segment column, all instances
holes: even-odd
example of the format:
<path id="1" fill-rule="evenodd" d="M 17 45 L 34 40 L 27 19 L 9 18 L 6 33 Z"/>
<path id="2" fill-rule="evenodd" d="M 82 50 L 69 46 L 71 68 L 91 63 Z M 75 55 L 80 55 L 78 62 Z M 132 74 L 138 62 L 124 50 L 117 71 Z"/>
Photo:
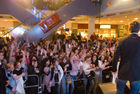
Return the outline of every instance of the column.
<path id="1" fill-rule="evenodd" d="M 95 17 L 94 16 L 90 16 L 89 18 L 88 31 L 88 39 L 90 39 L 90 37 L 93 33 L 95 30 Z"/>

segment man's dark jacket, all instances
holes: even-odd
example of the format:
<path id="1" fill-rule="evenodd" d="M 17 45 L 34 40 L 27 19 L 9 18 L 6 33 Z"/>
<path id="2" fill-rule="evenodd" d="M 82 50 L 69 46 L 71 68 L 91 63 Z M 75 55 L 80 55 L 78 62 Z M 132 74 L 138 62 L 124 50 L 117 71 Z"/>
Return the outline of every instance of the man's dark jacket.
<path id="1" fill-rule="evenodd" d="M 6 76 L 4 68 L 3 69 L 2 65 L 0 65 L 0 94 L 6 94 L 6 87 L 5 86 L 7 82 L 6 82 L 8 79 Z"/>
<path id="2" fill-rule="evenodd" d="M 131 34 L 131 35 L 121 41 L 118 46 L 114 56 L 113 63 L 113 72 L 116 72 L 117 68 L 117 63 L 120 56 L 121 59 L 118 73 L 118 78 L 122 80 L 136 81 L 140 80 L 140 37 L 136 34 Z"/>

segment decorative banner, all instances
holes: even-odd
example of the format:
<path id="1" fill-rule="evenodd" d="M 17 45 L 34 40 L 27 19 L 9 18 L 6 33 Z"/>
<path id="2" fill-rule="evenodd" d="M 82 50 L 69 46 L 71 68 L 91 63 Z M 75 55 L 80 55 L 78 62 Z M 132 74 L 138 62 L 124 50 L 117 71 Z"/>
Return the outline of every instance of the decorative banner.
<path id="1" fill-rule="evenodd" d="M 38 25 L 40 26 L 42 31 L 45 33 L 46 33 L 50 30 L 61 22 L 61 20 L 58 14 L 56 13 L 52 15 Z"/>
<path id="2" fill-rule="evenodd" d="M 109 8 L 112 4 L 111 0 L 107 0 L 106 7 L 107 8 Z"/>
<path id="3" fill-rule="evenodd" d="M 140 0 L 101 0 L 103 1 L 102 4 L 102 9 L 101 7 L 102 10 L 100 11 L 105 12 L 109 12 L 117 10 L 129 9 L 130 8 L 140 7 Z"/>

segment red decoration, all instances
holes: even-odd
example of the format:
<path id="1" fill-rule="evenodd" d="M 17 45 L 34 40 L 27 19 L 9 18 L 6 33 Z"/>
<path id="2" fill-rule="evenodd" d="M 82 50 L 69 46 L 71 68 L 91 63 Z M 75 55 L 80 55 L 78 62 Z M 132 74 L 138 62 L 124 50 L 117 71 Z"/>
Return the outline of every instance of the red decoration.
<path id="1" fill-rule="evenodd" d="M 58 14 L 56 13 L 52 15 L 45 20 L 39 24 L 43 32 L 46 33 L 50 30 L 61 22 L 61 20 Z"/>

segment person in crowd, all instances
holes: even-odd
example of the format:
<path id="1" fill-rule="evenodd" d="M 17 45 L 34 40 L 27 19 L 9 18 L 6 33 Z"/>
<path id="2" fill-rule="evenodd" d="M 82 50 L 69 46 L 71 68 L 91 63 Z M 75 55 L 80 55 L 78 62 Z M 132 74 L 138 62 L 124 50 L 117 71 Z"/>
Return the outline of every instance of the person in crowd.
<path id="1" fill-rule="evenodd" d="M 61 60 L 63 61 L 59 61 L 61 62 L 59 63 L 62 68 L 64 72 L 64 74 L 62 78 L 61 84 L 62 88 L 61 86 L 62 90 L 61 88 L 62 92 L 60 93 L 66 94 L 66 82 L 67 84 L 66 79 L 68 77 L 69 71 L 71 66 L 68 58 L 66 57 L 65 57 Z"/>
<path id="2" fill-rule="evenodd" d="M 140 53 L 140 38 L 138 34 L 138 33 L 140 29 L 140 23 L 136 21 L 135 21 L 130 24 L 130 28 L 131 34 L 127 37 L 120 41 L 120 42 L 115 53 L 113 61 L 113 75 L 117 70 L 117 64 L 120 57 L 120 63 L 118 73 L 118 78 L 116 84 L 117 82 L 117 94 L 123 94 L 124 92 L 124 91 L 126 84 L 127 81 L 130 81 L 130 94 L 138 94 L 140 89 L 140 77 L 139 73 L 140 69 L 140 57 L 139 59 Z"/>
<path id="3" fill-rule="evenodd" d="M 80 64 L 79 65 L 80 62 L 77 58 L 74 52 L 74 55 L 71 57 L 70 62 L 72 66 L 72 70 L 70 72 L 71 80 L 72 78 L 71 89 L 70 94 L 73 94 L 74 90 L 74 82 L 77 78 L 77 77 L 79 70 L 80 66 L 79 68 Z M 69 84 L 67 84 L 67 94 L 69 94 Z"/>
<path id="4" fill-rule="evenodd" d="M 29 65 L 28 71 L 28 75 L 36 75 L 39 76 L 40 72 L 40 69 L 39 69 L 37 60 L 34 58 L 33 59 L 30 66 Z M 39 83 L 38 84 L 39 80 L 38 78 L 40 77 L 33 76 L 29 77 L 31 76 L 29 76 L 28 81 L 29 84 L 32 85 L 38 85 Z M 32 88 L 29 90 L 29 94 L 38 94 L 38 88 Z"/>
<path id="5" fill-rule="evenodd" d="M 64 75 L 64 72 L 62 68 L 59 64 L 59 63 L 58 59 L 54 59 L 54 72 L 55 76 L 54 77 L 56 85 L 55 83 L 55 89 L 57 92 L 57 94 L 61 94 L 60 91 L 60 87 L 62 79 Z"/>
<path id="6" fill-rule="evenodd" d="M 93 33 L 90 38 L 90 39 L 94 41 L 97 37 L 96 37 L 95 33 Z"/>
<path id="7" fill-rule="evenodd" d="M 49 82 L 51 82 L 49 81 L 55 82 L 51 80 L 55 80 L 53 78 L 53 72 L 54 74 L 52 67 L 53 69 L 53 64 L 52 66 L 50 60 L 46 58 L 44 61 L 45 63 L 44 71 L 45 75 L 44 73 L 43 83 L 45 87 L 44 90 L 44 94 L 51 94 L 51 86 Z M 53 85 L 52 84 L 52 86 L 53 86 Z"/>
<path id="8" fill-rule="evenodd" d="M 102 71 L 104 68 L 105 67 L 104 62 L 104 58 L 105 58 L 103 54 L 99 59 L 98 62 L 98 66 L 99 68 L 95 71 L 96 75 L 96 82 L 98 83 L 102 83 Z"/>
<path id="9" fill-rule="evenodd" d="M 28 50 L 26 53 L 26 58 L 27 66 L 30 65 L 30 54 Z"/>
<path id="10" fill-rule="evenodd" d="M 25 94 L 24 86 L 24 82 L 23 78 L 25 75 L 24 69 L 21 67 L 21 61 L 16 61 L 16 63 L 14 65 L 15 68 L 13 72 L 13 77 L 16 82 L 16 94 Z"/>
<path id="11" fill-rule="evenodd" d="M 62 79 L 62 86 L 63 94 L 69 94 L 69 88 L 65 87 L 70 84 L 71 84 L 72 81 L 70 76 L 70 72 L 72 68 L 69 58 L 65 58 L 67 57 L 63 58 L 63 62 L 60 63 L 60 64 L 62 67 L 64 71 L 64 75 Z"/>
<path id="12" fill-rule="evenodd" d="M 94 73 L 91 72 L 94 72 L 96 69 L 96 67 L 91 65 L 91 57 L 90 56 L 86 56 L 85 58 L 85 62 L 83 62 L 82 66 L 84 67 L 82 67 L 86 78 L 84 80 L 84 85 L 85 91 L 86 93 L 84 94 L 91 94 L 92 89 L 93 91 L 94 83 L 94 75 L 95 77 Z M 88 89 L 87 86 L 87 82 L 89 82 Z"/>
<path id="13" fill-rule="evenodd" d="M 92 64 L 95 64 L 93 65 L 98 66 L 98 60 L 96 54 L 96 52 L 92 57 Z"/>
<path id="14" fill-rule="evenodd" d="M 82 69 L 82 64 L 89 65 L 90 65 L 89 68 L 100 67 L 100 68 L 95 70 L 95 71 L 88 70 L 88 71 L 93 72 L 95 72 L 95 79 L 99 77 L 100 79 L 105 76 L 102 75 L 104 74 L 100 74 L 102 70 L 104 72 L 108 70 L 109 69 L 104 70 L 106 66 L 110 66 L 110 63 L 114 54 L 115 48 L 116 48 L 117 40 L 115 39 L 110 40 L 104 39 L 101 35 L 100 39 L 95 37 L 93 41 L 84 39 L 80 36 L 76 36 L 72 34 L 72 37 L 63 37 L 59 35 L 58 34 L 54 40 L 41 40 L 38 42 L 34 42 L 28 43 L 30 42 L 26 39 L 21 42 L 16 42 L 16 39 L 11 41 L 8 41 L 2 48 L 2 52 L 3 50 L 4 57 L 1 62 L 2 62 L 2 65 L 6 65 L 9 62 L 14 65 L 17 63 L 16 62 L 20 61 L 21 67 L 20 69 L 15 66 L 15 70 L 14 70 L 13 74 L 13 78 L 15 79 L 15 75 L 19 76 L 24 79 L 25 82 L 27 78 L 28 75 L 28 79 L 25 84 L 28 86 L 29 80 L 33 81 L 32 77 L 29 77 L 29 75 L 35 75 L 39 77 L 40 78 L 36 80 L 42 79 L 44 80 L 41 82 L 39 88 L 41 85 L 42 82 L 45 85 L 44 91 L 44 93 L 50 94 L 57 94 L 55 93 L 62 94 L 74 94 L 77 89 L 82 89 L 79 87 L 80 88 L 75 88 L 79 84 L 77 84 L 80 79 L 81 81 L 81 79 L 85 73 L 89 74 L 88 73 Z M 87 85 L 83 85 L 86 87 L 87 86 L 91 87 L 94 85 L 88 83 L 88 79 L 85 75 L 85 79 L 87 80 Z M 86 61 L 84 57 L 88 57 L 93 60 L 90 62 Z M 90 92 L 89 88 L 87 88 L 85 93 L 89 91 Z M 27 90 L 26 94 L 30 93 L 32 93 Z M 105 65 L 107 61 L 108 63 L 109 61 L 109 65 Z M 95 82 L 97 81 L 97 83 L 102 82 L 97 80 Z M 33 82 L 37 83 L 37 80 Z M 17 78 L 15 81 L 17 82 Z M 30 83 L 29 85 L 32 86 Z M 2 85 L 5 87 L 7 86 Z M 70 88 L 68 87 L 71 86 Z"/>
<path id="15" fill-rule="evenodd" d="M 9 81 L 7 77 L 6 76 L 5 70 L 2 62 L 4 56 L 2 51 L 0 51 L 0 94 L 6 94 L 6 87 L 8 87 L 10 89 L 12 89 L 11 86 L 9 86 Z"/>
<path id="16" fill-rule="evenodd" d="M 13 89 L 8 89 L 10 88 L 6 87 L 6 94 L 16 94 L 16 82 L 13 77 L 14 65 L 10 63 L 6 64 L 5 67 L 6 71 L 5 69 L 6 75 L 7 79 L 8 77 L 9 83 L 9 84 L 12 88 Z"/>
<path id="17" fill-rule="evenodd" d="M 104 83 L 111 82 L 112 78 L 112 74 L 111 70 L 112 66 L 110 62 L 109 61 L 108 62 L 106 58 L 104 61 L 104 66 L 105 66 L 102 71 L 102 82 Z"/>
<path id="18" fill-rule="evenodd" d="M 16 44 L 14 40 L 10 47 L 10 53 L 9 58 L 9 62 L 14 64 L 16 61 L 16 53 L 15 52 L 16 48 Z"/>

